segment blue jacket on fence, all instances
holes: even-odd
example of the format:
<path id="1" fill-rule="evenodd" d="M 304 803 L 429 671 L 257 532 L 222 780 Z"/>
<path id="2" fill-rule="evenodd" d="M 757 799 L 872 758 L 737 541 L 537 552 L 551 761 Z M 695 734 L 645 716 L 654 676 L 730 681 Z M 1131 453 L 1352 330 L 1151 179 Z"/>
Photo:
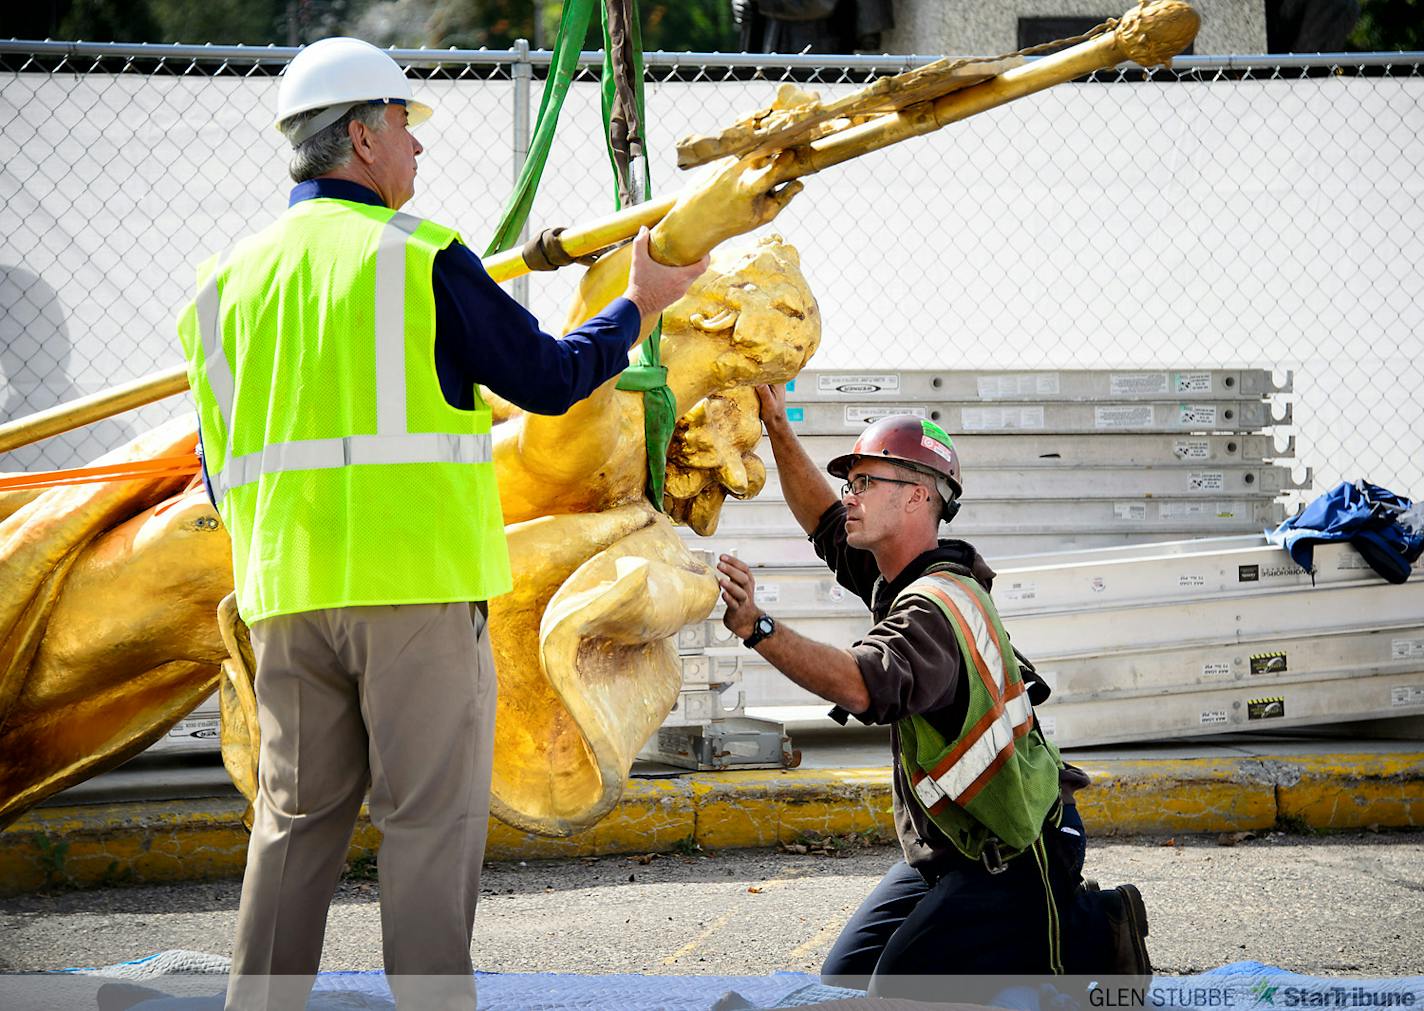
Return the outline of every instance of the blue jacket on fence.
<path id="1" fill-rule="evenodd" d="M 1414 506 L 1410 499 L 1360 479 L 1354 483 L 1344 482 L 1317 498 L 1299 514 L 1288 519 L 1273 531 L 1267 533 L 1268 540 L 1285 548 L 1296 563 L 1306 570 L 1313 569 L 1313 548 L 1315 543 L 1349 541 L 1376 572 L 1391 583 L 1402 583 L 1408 578 L 1412 564 L 1424 551 L 1424 527 L 1407 527 L 1399 522 L 1399 516 Z"/>

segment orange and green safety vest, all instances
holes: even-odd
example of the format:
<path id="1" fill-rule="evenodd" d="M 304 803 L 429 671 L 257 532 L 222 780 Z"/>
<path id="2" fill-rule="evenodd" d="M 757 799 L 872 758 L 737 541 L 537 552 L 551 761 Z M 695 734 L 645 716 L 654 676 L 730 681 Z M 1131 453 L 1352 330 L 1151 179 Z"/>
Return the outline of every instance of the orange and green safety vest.
<path id="1" fill-rule="evenodd" d="M 971 577 L 949 566 L 933 568 L 906 587 L 896 600 L 912 595 L 928 601 L 944 614 L 958 643 L 966 669 L 969 697 L 964 723 L 955 737 L 948 738 L 926 718 L 916 715 L 899 721 L 900 760 L 918 801 L 955 847 L 971 859 L 980 859 L 991 840 L 1005 859 L 1029 849 L 1040 836 L 1045 820 L 1059 798 L 1060 754 L 1034 725 L 1032 709 L 1014 652 L 989 594 Z"/>

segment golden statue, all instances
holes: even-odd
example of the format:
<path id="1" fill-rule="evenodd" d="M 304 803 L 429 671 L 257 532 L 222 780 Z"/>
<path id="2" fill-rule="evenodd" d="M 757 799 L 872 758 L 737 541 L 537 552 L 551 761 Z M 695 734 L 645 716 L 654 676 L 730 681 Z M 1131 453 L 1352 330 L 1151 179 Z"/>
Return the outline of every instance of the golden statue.
<path id="1" fill-rule="evenodd" d="M 615 379 L 560 418 L 507 411 L 494 436 L 516 590 L 491 602 L 491 631 L 500 682 L 493 806 L 499 818 L 526 830 L 562 836 L 592 824 L 617 802 L 634 756 L 672 708 L 682 679 L 671 643 L 681 627 L 710 613 L 718 591 L 712 571 L 691 557 L 669 519 L 645 502 L 642 396 L 617 390 Z M 232 600 L 230 543 L 201 487 L 182 477 L 8 493 L 0 499 L 0 560 L 7 577 L 0 599 L 0 713 L 0 823 L 9 822 L 40 799 L 142 751 L 211 692 L 222 675 L 223 751 L 228 770 L 250 802 L 255 795 L 257 741 L 250 646 Z M 819 345 L 821 321 L 794 249 L 772 237 L 742 252 L 718 251 L 709 270 L 664 318 L 663 354 L 680 419 L 669 454 L 666 507 L 710 533 L 725 495 L 755 495 L 766 475 L 753 450 L 761 433 L 751 385 L 794 378 Z M 192 453 L 196 421 L 182 417 L 134 441 L 102 462 Z M 588 272 L 571 326 L 596 309 L 600 283 L 621 292 L 627 257 L 615 255 Z"/>
<path id="2" fill-rule="evenodd" d="M 684 548 L 671 520 L 704 534 L 714 531 L 724 496 L 751 497 L 760 491 L 766 471 L 752 450 L 761 434 L 752 385 L 790 380 L 820 343 L 819 315 L 793 249 L 772 238 L 740 253 L 724 253 L 666 318 L 663 349 L 679 417 L 668 460 L 663 514 L 646 504 L 642 398 L 608 383 L 561 418 L 527 415 L 500 404 L 495 453 L 515 581 L 515 591 L 491 602 L 491 628 L 500 686 L 492 808 L 498 817 L 525 830 L 563 836 L 592 824 L 616 803 L 633 756 L 670 711 L 680 684 L 670 640 L 684 624 L 706 617 L 716 600 L 716 577 Z M 0 828 L 49 795 L 136 755 L 220 685 L 223 761 L 249 802 L 255 793 L 256 729 L 251 649 L 233 603 L 229 541 L 199 484 L 172 475 L 0 495 Z M 685 192 L 550 238 L 550 245 L 575 258 L 604 249 L 648 224 L 654 256 L 666 263 L 693 263 L 725 240 L 769 222 L 802 187 L 802 176 L 1129 58 L 1146 65 L 1164 62 L 1193 39 L 1198 17 L 1181 0 L 1153 0 L 1108 23 L 1088 41 L 1028 65 L 1015 60 L 944 62 L 884 81 L 829 105 L 793 88 L 717 137 L 688 139 L 678 147 L 684 164 L 711 163 Z M 179 391 L 187 384 L 183 367 L 0 427 L 0 452 Z M 569 317 L 570 327 L 589 317 L 623 289 L 630 255 L 622 248 L 601 258 L 586 274 Z M 196 422 L 179 418 L 100 460 L 101 464 L 192 453 Z M 488 260 L 490 275 L 502 281 L 528 269 L 516 253 Z"/>

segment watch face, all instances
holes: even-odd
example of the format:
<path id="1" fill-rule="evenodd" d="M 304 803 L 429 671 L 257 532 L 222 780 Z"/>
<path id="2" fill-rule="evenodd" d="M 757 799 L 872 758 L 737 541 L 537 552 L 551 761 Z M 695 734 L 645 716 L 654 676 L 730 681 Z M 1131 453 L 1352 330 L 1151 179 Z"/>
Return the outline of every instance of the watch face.
<path id="1" fill-rule="evenodd" d="M 763 615 L 757 619 L 754 627 L 756 632 L 764 636 L 771 634 L 774 630 L 774 622 L 769 616 Z"/>

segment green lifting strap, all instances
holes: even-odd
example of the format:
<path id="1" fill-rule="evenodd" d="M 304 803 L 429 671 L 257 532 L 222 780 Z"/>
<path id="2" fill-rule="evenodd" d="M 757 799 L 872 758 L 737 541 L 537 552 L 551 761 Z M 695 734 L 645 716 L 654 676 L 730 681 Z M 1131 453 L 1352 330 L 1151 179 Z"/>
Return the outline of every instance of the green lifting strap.
<path id="1" fill-rule="evenodd" d="M 553 140 L 560 113 L 575 71 L 596 0 L 565 0 L 548 81 L 543 93 L 531 144 L 514 191 L 484 255 L 488 257 L 513 247 L 528 219 Z"/>
<path id="2" fill-rule="evenodd" d="M 602 103 L 606 140 L 615 178 L 615 199 L 618 208 L 646 200 L 651 194 L 646 142 L 641 33 L 636 0 L 606 0 L 603 12 L 604 56 L 602 79 Z M 667 370 L 660 361 L 661 318 L 642 347 L 639 361 L 625 370 L 616 385 L 622 390 L 643 393 L 648 477 L 645 492 L 652 505 L 662 512 L 667 452 L 676 423 L 676 399 L 667 384 Z"/>

